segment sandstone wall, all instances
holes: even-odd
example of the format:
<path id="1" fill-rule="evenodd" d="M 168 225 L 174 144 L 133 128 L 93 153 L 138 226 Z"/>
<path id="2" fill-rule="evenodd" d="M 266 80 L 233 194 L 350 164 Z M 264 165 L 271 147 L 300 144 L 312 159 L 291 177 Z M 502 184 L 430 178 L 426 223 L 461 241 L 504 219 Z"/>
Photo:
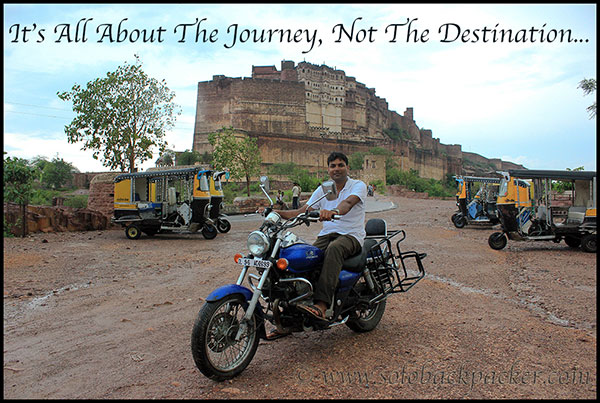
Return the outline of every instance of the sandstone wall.
<path id="1" fill-rule="evenodd" d="M 113 215 L 114 207 L 114 178 L 122 172 L 110 172 L 98 175 L 90 182 L 90 192 L 88 198 L 88 203 L 87 207 L 88 209 L 97 211 L 109 218 Z"/>
<path id="2" fill-rule="evenodd" d="M 110 225 L 110 219 L 103 214 L 95 210 L 65 207 L 36 206 L 28 205 L 26 211 L 26 233 L 45 232 L 82 231 L 107 229 Z M 20 236 L 22 233 L 22 212 L 20 206 L 14 203 L 4 203 L 4 217 L 6 222 L 11 228 L 10 232 L 15 235 Z"/>
<path id="3" fill-rule="evenodd" d="M 201 152 L 211 152 L 212 148 L 208 142 L 208 134 L 224 127 L 233 127 L 244 131 L 251 135 L 267 133 L 301 137 L 307 131 L 304 87 L 302 83 L 294 82 L 284 82 L 260 79 L 233 79 L 220 76 L 216 76 L 212 81 L 199 83 L 193 149 Z"/>
<path id="4" fill-rule="evenodd" d="M 282 61 L 280 72 L 275 66 L 252 66 L 252 78 L 231 78 L 223 76 L 213 76 L 213 80 L 199 83 L 193 149 L 201 153 L 213 151 L 207 139 L 208 133 L 230 126 L 257 139 L 264 165 L 285 162 L 293 162 L 312 171 L 319 171 L 325 167 L 324 158 L 332 151 L 341 151 L 347 154 L 367 151 L 374 147 L 382 147 L 394 153 L 401 169 L 416 169 L 422 177 L 442 179 L 448 174 L 465 174 L 463 167 L 464 157 L 472 158 L 478 165 L 500 169 L 510 166 L 521 167 L 498 160 L 489 160 L 474 153 L 463 153 L 460 145 L 442 145 L 438 138 L 434 138 L 432 130 L 419 128 L 416 123 L 413 108 L 407 108 L 402 115 L 390 110 L 386 100 L 377 96 L 374 89 L 367 87 L 341 70 L 324 65 L 318 66 L 304 61 L 295 66 L 294 61 Z M 406 133 L 406 139 L 392 140 L 382 132 L 394 123 Z"/>

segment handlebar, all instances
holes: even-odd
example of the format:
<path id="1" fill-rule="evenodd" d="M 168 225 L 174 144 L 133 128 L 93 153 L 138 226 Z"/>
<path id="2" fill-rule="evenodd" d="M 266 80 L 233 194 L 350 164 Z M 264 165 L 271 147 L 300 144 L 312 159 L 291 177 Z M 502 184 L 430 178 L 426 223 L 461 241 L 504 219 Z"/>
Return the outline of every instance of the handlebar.
<path id="1" fill-rule="evenodd" d="M 320 214 L 320 210 L 313 210 L 313 211 L 299 215 L 298 217 L 299 217 L 306 221 L 315 222 L 319 221 Z M 332 220 L 340 219 L 342 216 L 337 214 L 332 216 Z"/>

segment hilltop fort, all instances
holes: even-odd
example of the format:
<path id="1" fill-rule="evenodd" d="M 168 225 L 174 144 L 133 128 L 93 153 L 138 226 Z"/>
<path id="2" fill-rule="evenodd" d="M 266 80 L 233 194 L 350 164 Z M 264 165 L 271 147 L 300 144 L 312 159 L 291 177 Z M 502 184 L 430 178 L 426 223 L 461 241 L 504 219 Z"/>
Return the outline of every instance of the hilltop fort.
<path id="1" fill-rule="evenodd" d="M 338 150 L 350 155 L 357 152 L 367 152 L 377 146 L 393 152 L 397 164 L 402 170 L 416 169 L 422 177 L 442 179 L 448 174 L 471 174 L 494 170 L 504 170 L 523 166 L 495 159 L 488 159 L 477 154 L 462 152 L 461 145 L 445 145 L 432 135 L 432 130 L 419 128 L 415 122 L 413 108 L 407 107 L 403 115 L 389 109 L 387 101 L 377 96 L 375 90 L 349 76 L 342 70 L 324 65 L 320 66 L 305 62 L 283 61 L 279 70 L 274 66 L 252 66 L 252 77 L 236 78 L 215 75 L 211 81 L 199 82 L 193 144 L 193 150 L 203 153 L 212 151 L 207 135 L 224 127 L 233 127 L 237 132 L 256 138 L 264 165 L 292 162 L 311 171 L 323 170 L 326 166 L 326 156 L 331 151 Z"/>

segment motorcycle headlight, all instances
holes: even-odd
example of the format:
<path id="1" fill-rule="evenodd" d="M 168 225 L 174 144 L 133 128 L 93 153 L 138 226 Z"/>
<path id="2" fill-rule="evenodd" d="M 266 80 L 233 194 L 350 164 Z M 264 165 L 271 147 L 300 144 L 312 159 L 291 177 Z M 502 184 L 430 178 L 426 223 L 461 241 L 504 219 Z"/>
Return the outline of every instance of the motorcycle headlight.
<path id="1" fill-rule="evenodd" d="M 247 246 L 250 253 L 256 257 L 261 257 L 268 251 L 270 244 L 268 237 L 260 231 L 254 231 L 248 235 Z"/>

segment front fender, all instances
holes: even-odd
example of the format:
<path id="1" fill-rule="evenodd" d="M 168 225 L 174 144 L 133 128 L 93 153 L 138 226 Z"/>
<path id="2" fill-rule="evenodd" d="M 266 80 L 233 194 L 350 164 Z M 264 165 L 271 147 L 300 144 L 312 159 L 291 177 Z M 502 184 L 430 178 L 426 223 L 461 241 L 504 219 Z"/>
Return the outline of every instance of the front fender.
<path id="1" fill-rule="evenodd" d="M 207 298 L 206 297 L 206 302 L 214 302 L 219 300 L 229 295 L 238 294 L 242 294 L 248 303 L 253 296 L 253 292 L 247 288 L 236 284 L 229 284 L 220 287 L 211 292 Z M 261 305 L 257 304 L 255 309 L 255 313 L 258 317 L 258 334 L 260 338 L 266 339 L 266 332 L 264 324 L 264 316 Z"/>
<path id="2" fill-rule="evenodd" d="M 234 294 L 242 294 L 247 301 L 251 300 L 253 292 L 247 288 L 236 284 L 229 284 L 220 287 L 211 292 L 206 299 L 207 302 L 213 302 L 221 299 L 229 295 Z"/>

